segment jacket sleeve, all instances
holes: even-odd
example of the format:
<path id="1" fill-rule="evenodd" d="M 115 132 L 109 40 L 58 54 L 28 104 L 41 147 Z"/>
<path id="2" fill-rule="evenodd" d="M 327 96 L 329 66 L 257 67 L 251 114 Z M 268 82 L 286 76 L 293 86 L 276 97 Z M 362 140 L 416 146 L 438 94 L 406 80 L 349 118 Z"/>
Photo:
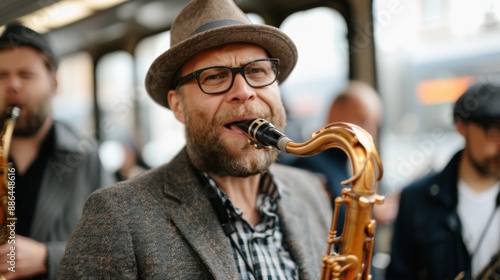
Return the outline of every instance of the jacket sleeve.
<path id="1" fill-rule="evenodd" d="M 73 232 L 69 240 L 57 274 L 57 279 L 137 279 L 137 268 L 128 224 L 123 217 L 124 215 L 121 210 L 119 199 L 113 199 L 112 195 L 105 196 L 98 192 L 91 195 L 85 204 L 84 211 L 82 218 Z"/>
<path id="2" fill-rule="evenodd" d="M 408 280 L 413 279 L 417 279 L 417 272 L 412 267 L 412 251 L 410 239 L 411 231 L 411 219 L 410 210 L 413 208 L 411 200 L 408 196 L 408 193 L 403 190 L 401 194 L 399 205 L 399 211 L 393 227 L 393 235 L 391 245 L 391 256 L 390 263 L 386 271 L 386 280 L 398 280 L 403 279 Z"/>
<path id="3" fill-rule="evenodd" d="M 56 275 L 58 267 L 66 246 L 66 242 L 48 242 L 44 244 L 47 246 L 48 250 L 48 257 L 47 261 L 48 267 L 48 279 L 52 280 L 56 279 Z"/>

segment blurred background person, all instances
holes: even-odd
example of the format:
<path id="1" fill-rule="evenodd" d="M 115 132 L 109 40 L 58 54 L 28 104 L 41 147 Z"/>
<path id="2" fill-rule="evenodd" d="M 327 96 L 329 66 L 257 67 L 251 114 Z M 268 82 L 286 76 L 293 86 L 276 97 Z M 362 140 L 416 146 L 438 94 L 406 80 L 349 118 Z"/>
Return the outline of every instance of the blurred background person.
<path id="1" fill-rule="evenodd" d="M 99 155 L 105 170 L 110 174 L 112 174 L 117 182 L 127 180 L 136 176 L 151 168 L 143 161 L 142 157 L 131 140 L 107 140 L 100 143 L 99 148 Z"/>
<path id="2" fill-rule="evenodd" d="M 374 143 L 378 146 L 379 131 L 383 120 L 383 105 L 379 95 L 369 84 L 361 81 L 354 80 L 349 82 L 343 90 L 336 96 L 331 104 L 327 117 L 326 123 L 345 122 L 355 124 L 366 130 L 373 138 Z M 343 186 L 341 182 L 352 177 L 352 165 L 346 153 L 340 149 L 333 148 L 311 157 L 295 157 L 291 165 L 312 171 L 322 179 L 330 195 L 331 202 L 333 208 L 335 198 L 341 196 L 342 189 L 351 185 Z M 372 272 L 374 279 L 381 279 L 383 272 L 387 265 L 390 238 L 392 231 L 392 222 L 396 216 L 399 197 L 397 193 L 386 193 L 384 203 L 373 207 L 374 219 L 380 224 L 377 228 L 377 234 Z M 342 235 L 347 206 L 343 204 L 339 210 L 337 228 L 337 236 Z M 377 192 L 383 191 L 383 186 L 380 186 Z"/>
<path id="3" fill-rule="evenodd" d="M 52 114 L 51 100 L 56 91 L 57 85 L 56 73 L 58 61 L 46 39 L 34 31 L 18 24 L 10 24 L 0 37 L 0 111 L 2 115 L 1 123 L 6 122 L 3 114 L 9 106 L 17 105 L 20 109 L 20 116 L 15 126 L 11 143 L 9 159 L 15 169 L 15 214 L 17 221 L 15 228 L 15 243 L 0 245 L 0 274 L 9 279 L 55 279 L 55 275 L 68 238 L 81 215 L 84 201 L 90 193 L 98 188 L 111 184 L 114 179 L 104 171 L 97 153 L 97 146 L 93 139 L 80 137 L 66 125 L 53 119 Z M 15 273 L 8 270 L 7 255 L 15 246 Z"/>
<path id="4" fill-rule="evenodd" d="M 122 165 L 120 167 L 114 174 L 117 180 L 120 181 L 127 180 L 136 176 L 150 168 L 145 165 L 138 152 L 134 145 L 124 142 L 122 146 L 123 146 L 123 151 L 124 157 Z"/>
<path id="5" fill-rule="evenodd" d="M 485 82 L 473 84 L 457 100 L 453 109 L 453 116 L 455 128 L 465 141 L 463 148 L 454 155 L 443 170 L 428 175 L 414 182 L 402 190 L 398 213 L 394 226 L 393 239 L 391 245 L 391 260 L 386 275 L 386 280 L 399 279 L 472 279 L 483 270 L 493 255 L 500 250 L 500 95 L 500 85 Z"/>
<path id="6" fill-rule="evenodd" d="M 382 103 L 378 94 L 370 85 L 361 81 L 350 81 L 343 91 L 338 94 L 331 104 L 327 117 L 326 123 L 343 122 L 351 123 L 359 126 L 372 135 L 374 143 L 377 145 L 378 139 L 378 133 L 382 122 L 383 112 L 383 108 Z M 333 207 L 335 198 L 341 196 L 341 190 L 347 186 L 341 185 L 341 182 L 352 177 L 352 166 L 346 153 L 339 149 L 329 149 L 317 155 L 309 157 L 299 157 L 292 161 L 291 165 L 312 171 L 319 175 L 323 180 L 331 196 L 331 202 Z M 391 222 L 397 211 L 394 201 L 389 199 L 385 201 L 384 211 L 378 211 L 380 221 L 386 223 Z M 343 223 L 345 215 L 345 207 L 341 208 L 337 230 L 338 234 L 342 234 Z M 375 208 L 382 208 L 378 204 Z"/>

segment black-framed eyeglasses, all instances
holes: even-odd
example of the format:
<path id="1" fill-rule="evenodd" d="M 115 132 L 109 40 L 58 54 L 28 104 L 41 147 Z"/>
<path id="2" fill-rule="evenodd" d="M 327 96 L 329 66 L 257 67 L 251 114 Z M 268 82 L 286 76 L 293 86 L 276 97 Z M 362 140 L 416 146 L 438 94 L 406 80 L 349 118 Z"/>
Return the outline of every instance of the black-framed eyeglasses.
<path id="1" fill-rule="evenodd" d="M 179 86 L 194 78 L 197 82 L 201 90 L 206 94 L 217 94 L 229 91 L 233 85 L 236 74 L 240 73 L 248 84 L 249 85 L 254 88 L 261 88 L 270 85 L 276 81 L 279 71 L 279 59 L 275 58 L 269 58 L 265 59 L 261 59 L 249 62 L 239 67 L 215 66 L 199 69 L 180 78 L 174 83 L 174 88 Z"/>

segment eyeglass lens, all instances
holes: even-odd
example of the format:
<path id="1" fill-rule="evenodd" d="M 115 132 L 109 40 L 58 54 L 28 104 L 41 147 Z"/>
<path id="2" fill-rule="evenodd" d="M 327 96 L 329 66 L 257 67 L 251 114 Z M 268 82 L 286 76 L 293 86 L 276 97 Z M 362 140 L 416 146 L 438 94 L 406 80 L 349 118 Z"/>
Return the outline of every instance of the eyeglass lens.
<path id="1" fill-rule="evenodd" d="M 234 77 L 237 73 L 241 73 L 248 84 L 253 87 L 257 88 L 266 86 L 276 81 L 277 69 L 275 62 L 268 60 L 258 60 L 245 65 L 241 67 L 229 68 L 231 67 L 217 66 L 205 69 L 198 74 L 198 80 L 200 88 L 206 93 L 218 93 L 226 91 L 230 89 L 234 81 Z"/>

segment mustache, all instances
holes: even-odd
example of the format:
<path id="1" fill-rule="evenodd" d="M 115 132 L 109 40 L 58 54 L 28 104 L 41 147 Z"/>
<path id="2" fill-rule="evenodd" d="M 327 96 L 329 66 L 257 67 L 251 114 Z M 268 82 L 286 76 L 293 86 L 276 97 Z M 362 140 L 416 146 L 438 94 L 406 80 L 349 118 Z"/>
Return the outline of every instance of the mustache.
<path id="1" fill-rule="evenodd" d="M 500 161 L 500 152 L 496 153 L 496 154 L 489 157 L 488 156 L 488 160 L 495 161 Z"/>
<path id="2" fill-rule="evenodd" d="M 490 156 L 487 160 L 495 162 L 500 162 L 500 154 L 496 154 L 498 155 L 495 155 L 491 157 Z"/>
<path id="3" fill-rule="evenodd" d="M 253 115 L 261 117 L 268 120 L 272 118 L 272 114 L 270 109 L 262 108 L 256 108 L 252 106 L 243 105 L 238 107 L 223 111 L 216 115 L 214 119 L 214 125 L 223 125 L 227 124 L 228 120 L 239 117 L 244 116 Z"/>

